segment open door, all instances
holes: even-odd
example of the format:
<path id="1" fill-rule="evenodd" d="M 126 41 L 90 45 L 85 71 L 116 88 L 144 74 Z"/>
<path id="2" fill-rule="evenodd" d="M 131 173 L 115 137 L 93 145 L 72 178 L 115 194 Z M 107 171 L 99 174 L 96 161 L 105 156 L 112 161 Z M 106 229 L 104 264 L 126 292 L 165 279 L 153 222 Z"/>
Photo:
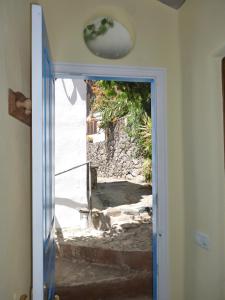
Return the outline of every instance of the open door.
<path id="1" fill-rule="evenodd" d="M 32 106 L 32 200 L 32 222 L 33 228 L 32 232 L 33 246 L 33 300 L 50 300 L 54 298 L 55 251 L 54 232 L 55 221 L 54 218 L 54 80 L 50 53 L 49 49 L 46 29 L 42 9 L 40 5 L 32 5 Z"/>

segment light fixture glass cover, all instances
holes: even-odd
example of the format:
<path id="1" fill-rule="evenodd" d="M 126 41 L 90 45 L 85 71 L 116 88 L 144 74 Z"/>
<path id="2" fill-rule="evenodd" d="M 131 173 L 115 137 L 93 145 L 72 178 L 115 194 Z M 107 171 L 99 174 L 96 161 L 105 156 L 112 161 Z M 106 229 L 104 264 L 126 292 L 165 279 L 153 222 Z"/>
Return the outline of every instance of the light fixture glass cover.
<path id="1" fill-rule="evenodd" d="M 83 33 L 85 42 L 88 48 L 91 52 L 97 56 L 104 58 L 113 59 L 117 59 L 121 58 L 125 56 L 130 52 L 133 47 L 134 42 L 132 37 L 130 33 L 125 26 L 110 17 L 100 17 L 95 19 L 87 25 L 85 27 Z"/>

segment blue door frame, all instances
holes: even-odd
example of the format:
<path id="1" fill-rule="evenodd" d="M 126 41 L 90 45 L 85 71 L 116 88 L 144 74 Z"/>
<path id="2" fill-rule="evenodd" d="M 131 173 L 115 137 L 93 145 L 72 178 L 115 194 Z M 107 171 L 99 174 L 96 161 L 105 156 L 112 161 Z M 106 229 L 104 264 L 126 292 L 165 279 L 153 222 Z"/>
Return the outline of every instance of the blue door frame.
<path id="1" fill-rule="evenodd" d="M 44 299 L 53 300 L 55 292 L 55 252 L 54 229 L 55 224 L 54 211 L 54 75 L 46 28 L 42 9 L 40 5 L 33 4 L 32 7 L 32 214 L 33 264 L 33 279 L 33 300 L 40 300 Z"/>

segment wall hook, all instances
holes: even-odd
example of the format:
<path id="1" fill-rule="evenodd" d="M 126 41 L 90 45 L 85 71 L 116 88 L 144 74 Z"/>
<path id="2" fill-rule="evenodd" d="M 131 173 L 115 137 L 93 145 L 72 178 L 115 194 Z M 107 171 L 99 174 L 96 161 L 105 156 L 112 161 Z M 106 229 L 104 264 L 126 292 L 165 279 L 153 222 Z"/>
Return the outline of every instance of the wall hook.
<path id="1" fill-rule="evenodd" d="M 32 112 L 32 103 L 31 99 L 28 98 L 23 95 L 22 93 L 18 92 L 14 92 L 13 90 L 9 89 L 8 98 L 8 110 L 10 115 L 21 121 L 29 126 L 31 126 Z"/>

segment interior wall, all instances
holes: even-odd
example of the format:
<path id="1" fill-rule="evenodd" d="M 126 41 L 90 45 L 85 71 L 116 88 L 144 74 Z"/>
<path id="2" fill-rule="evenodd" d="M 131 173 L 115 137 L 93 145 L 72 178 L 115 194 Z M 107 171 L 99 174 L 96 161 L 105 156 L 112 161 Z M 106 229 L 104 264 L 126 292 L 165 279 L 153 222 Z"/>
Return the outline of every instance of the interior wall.
<path id="1" fill-rule="evenodd" d="M 167 69 L 167 87 L 168 105 L 167 109 L 168 127 L 168 157 L 169 197 L 169 248 L 170 270 L 169 278 L 171 299 L 175 300 L 179 300 L 183 299 L 183 264 L 184 260 L 183 255 L 184 250 L 183 225 L 184 214 L 183 209 L 183 184 L 182 161 L 181 99 L 180 80 L 180 60 L 178 42 L 178 12 L 166 6 L 155 0 L 143 0 L 138 2 L 135 0 L 116 0 L 112 1 L 98 0 L 85 0 L 81 1 L 77 0 L 41 0 L 44 9 L 51 47 L 54 61 L 61 62 L 93 64 L 107 64 L 140 66 L 153 67 L 162 67 Z M 135 38 L 135 46 L 129 55 L 121 59 L 115 60 L 108 60 L 99 58 L 90 53 L 84 43 L 82 34 L 84 26 L 94 15 L 109 15 L 115 17 L 127 27 Z"/>
<path id="2" fill-rule="evenodd" d="M 225 263 L 224 232 L 225 209 L 224 180 L 223 126 L 222 111 L 221 58 L 225 56 L 225 2 L 221 0 L 188 0 L 181 9 L 179 14 L 180 38 L 183 86 L 182 95 L 183 106 L 182 110 L 184 150 L 184 179 L 185 215 L 185 299 L 200 300 L 220 300 L 225 299 Z M 196 245 L 194 238 L 196 230 L 209 235 L 209 251 L 205 250 Z"/>
<path id="3" fill-rule="evenodd" d="M 30 95 L 30 39 L 30 6 L 28 0 L 8 0 L 6 1 L 0 1 L 0 39 L 1 43 L 0 50 L 0 136 L 0 159 L 1 163 L 0 172 L 0 218 L 1 222 L 0 231 L 0 239 L 1 243 L 0 250 L 0 299 L 12 300 L 18 300 L 21 294 L 28 294 L 30 290 L 31 282 L 31 193 L 30 186 L 31 182 L 30 169 L 30 128 L 8 115 L 8 88 L 24 93 L 28 98 Z"/>
<path id="4" fill-rule="evenodd" d="M 225 54 L 225 4 L 223 0 L 188 0 L 178 13 L 154 0 L 143 0 L 139 3 L 133 0 L 116 1 L 90 0 L 79 1 L 75 0 L 43 0 L 54 61 L 85 63 L 115 64 L 157 67 L 166 67 L 168 76 L 168 129 L 169 161 L 169 223 L 171 299 L 177 300 L 185 299 L 189 300 L 210 299 L 220 300 L 225 298 L 224 283 L 225 258 L 224 231 L 224 173 L 221 78 L 220 73 L 220 60 Z M 0 230 L 1 248 L 0 269 L 5 271 L 0 273 L 0 299 L 19 299 L 19 294 L 28 293 L 30 285 L 30 264 L 31 250 L 30 231 L 31 227 L 30 216 L 30 132 L 29 128 L 8 115 L 7 100 L 8 87 L 21 91 L 26 95 L 30 96 L 30 49 L 29 44 L 30 27 L 29 18 L 30 12 L 28 0 L 9 0 L 0 2 L 0 87 L 0 135 L 1 139 L 0 154 L 1 159 L 0 178 L 0 189 L 1 193 L 0 210 L 1 225 Z M 126 57 L 115 61 L 106 60 L 95 57 L 86 49 L 82 37 L 83 25 L 98 11 L 109 12 L 125 21 L 136 37 L 134 50 Z M 197 229 L 209 235 L 210 243 L 210 251 L 205 251 L 194 244 L 194 233 Z M 178 14 L 179 16 L 179 34 L 181 54 L 182 80 L 182 108 L 181 101 L 178 32 Z M 185 237 L 183 234 L 185 220 Z M 181 163 L 184 156 L 184 165 Z"/>

